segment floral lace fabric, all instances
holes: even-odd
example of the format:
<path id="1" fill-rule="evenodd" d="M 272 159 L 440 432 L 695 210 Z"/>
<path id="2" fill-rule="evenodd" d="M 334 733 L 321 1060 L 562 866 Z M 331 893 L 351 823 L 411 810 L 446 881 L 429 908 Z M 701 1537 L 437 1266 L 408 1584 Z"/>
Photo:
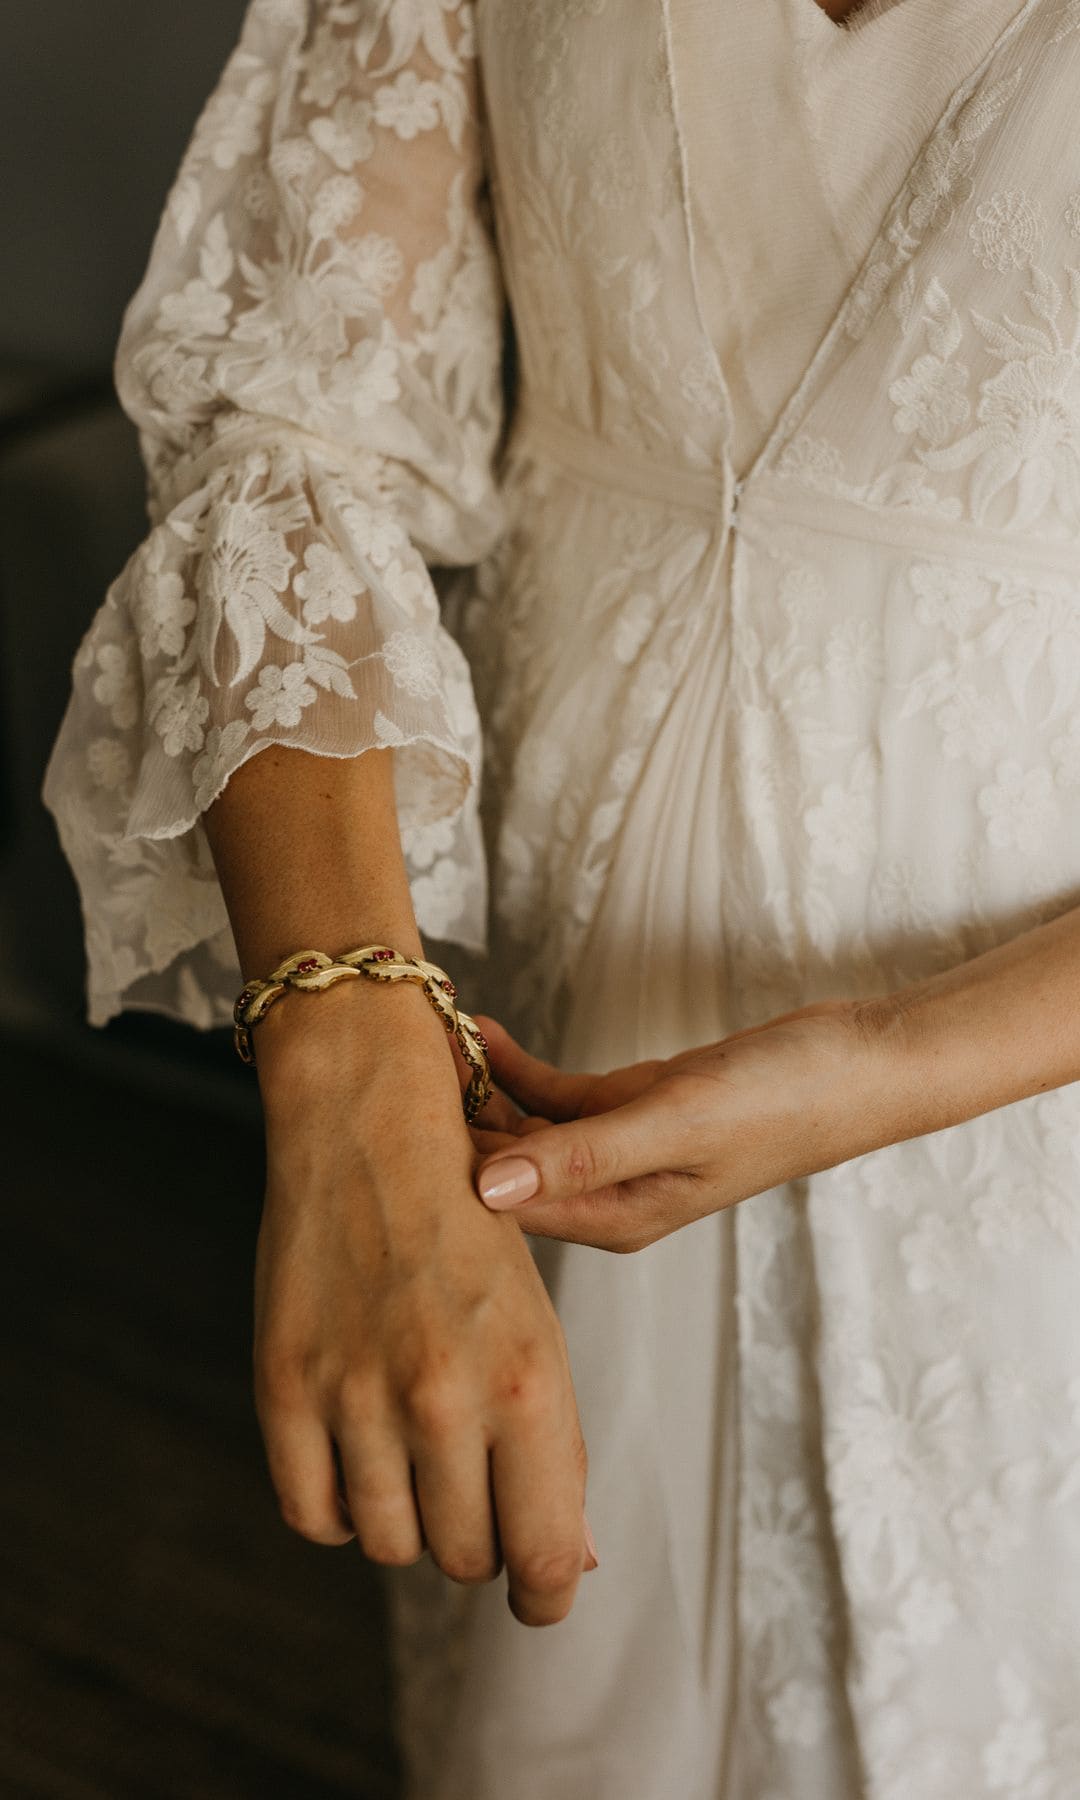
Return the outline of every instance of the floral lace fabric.
<path id="1" fill-rule="evenodd" d="M 685 1030 L 717 1035 L 824 996 L 879 993 L 945 968 L 1080 902 L 1080 13 L 1077 0 L 901 0 L 841 33 L 807 0 L 716 9 L 691 0 L 548 0 L 542 8 L 409 0 L 309 7 L 258 0 L 182 170 L 117 356 L 120 393 L 144 435 L 154 527 L 89 631 L 47 790 L 84 889 L 96 1016 L 127 1003 L 161 1004 L 200 1024 L 227 1016 L 234 970 L 198 812 L 258 741 L 304 742 L 331 755 L 399 743 L 403 829 L 423 931 L 489 952 L 478 999 L 547 1054 L 611 1055 L 588 971 L 602 961 L 625 1056 L 671 1054 L 682 1026 L 658 1004 L 682 980 Z M 427 1562 L 393 1574 L 400 1705 L 416 1800 L 669 1800 L 1075 1800 L 1080 1443 L 1075 1295 L 1080 1277 L 1080 1089 L 1075 1084 L 744 1202 L 732 1215 L 736 1404 L 721 1436 L 707 1360 L 678 1357 L 690 1294 L 703 1301 L 715 1264 L 689 1232 L 627 1260 L 560 1245 L 549 1262 L 591 1436 L 590 1513 L 603 1558 L 548 1655 L 506 1615 L 501 1591 L 454 1588 Z M 687 1473 L 704 1441 L 738 1487 L 734 1561 L 717 1573 L 699 1545 L 720 1535 L 707 1490 Z M 700 1612 L 711 1571 L 735 1672 L 725 1686 L 707 1670 Z M 520 374 L 510 437 L 501 440 L 498 377 L 508 305 Z M 885 47 L 896 133 L 881 133 L 871 60 Z M 736 1756 L 720 1765 L 714 1721 L 732 1703 Z"/>
<path id="2" fill-rule="evenodd" d="M 142 282 L 125 313 L 115 360 L 117 393 L 138 430 L 147 471 L 150 532 L 113 583 L 75 658 L 72 695 L 44 787 L 82 891 L 87 925 L 89 1019 L 102 1024 L 124 1004 L 149 1005 L 204 1025 L 227 1020 L 239 971 L 200 817 L 240 763 L 271 742 L 338 756 L 394 745 L 400 818 L 422 930 L 483 947 L 487 893 L 476 808 L 481 738 L 467 662 L 440 622 L 436 570 L 474 562 L 497 539 L 501 518 L 491 459 L 501 422 L 502 286 L 483 202 L 474 36 L 468 7 L 253 0 L 234 51 L 196 125 L 167 201 Z"/>

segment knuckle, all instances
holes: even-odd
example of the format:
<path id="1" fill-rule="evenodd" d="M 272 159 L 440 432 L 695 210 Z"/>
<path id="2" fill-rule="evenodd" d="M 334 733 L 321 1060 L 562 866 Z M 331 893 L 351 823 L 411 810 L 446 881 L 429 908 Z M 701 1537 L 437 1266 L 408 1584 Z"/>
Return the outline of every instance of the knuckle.
<path id="1" fill-rule="evenodd" d="M 287 1527 L 295 1533 L 311 1542 L 327 1545 L 336 1545 L 345 1541 L 350 1534 L 342 1522 L 318 1516 L 293 1496 L 286 1496 L 279 1499 L 280 1514 Z"/>
<path id="2" fill-rule="evenodd" d="M 531 1358 L 519 1362 L 500 1376 L 495 1395 L 498 1404 L 512 1408 L 517 1415 L 529 1418 L 543 1416 L 551 1410 L 558 1397 L 558 1388 L 552 1373 L 537 1360 Z"/>
<path id="3" fill-rule="evenodd" d="M 424 1375 L 411 1382 L 403 1394 L 404 1406 L 414 1425 L 427 1435 L 444 1435 L 453 1431 L 461 1425 L 466 1415 L 465 1396 L 462 1384 L 441 1371 L 438 1376 Z"/>
<path id="4" fill-rule="evenodd" d="M 255 1392 L 257 1403 L 264 1408 L 283 1411 L 293 1411 L 306 1403 L 308 1396 L 308 1374 L 306 1360 L 300 1352 L 275 1350 L 260 1352 L 255 1360 L 254 1373 Z"/>
<path id="5" fill-rule="evenodd" d="M 362 1422 L 371 1418 L 376 1413 L 379 1403 L 379 1388 L 374 1372 L 364 1369 L 351 1368 L 341 1375 L 337 1384 L 337 1409 L 341 1417 L 352 1422 Z"/>
<path id="6" fill-rule="evenodd" d="M 460 1550 L 443 1554 L 437 1559 L 437 1565 L 448 1578 L 459 1584 L 475 1584 L 488 1582 L 495 1579 L 499 1571 L 498 1561 L 490 1551 L 486 1552 L 467 1550 Z"/>
<path id="7" fill-rule="evenodd" d="M 563 1154 L 561 1176 L 570 1191 L 578 1193 L 590 1191 L 601 1185 L 601 1174 L 598 1157 L 591 1143 L 583 1137 L 574 1139 Z"/>
<path id="8" fill-rule="evenodd" d="M 516 1566 L 515 1575 L 518 1586 L 532 1594 L 555 1595 L 572 1586 L 580 1572 L 581 1560 L 581 1545 L 577 1543 L 572 1546 L 555 1550 L 546 1549 L 525 1555 Z"/>
<path id="9" fill-rule="evenodd" d="M 408 1566 L 422 1559 L 424 1548 L 418 1533 L 410 1537 L 385 1536 L 365 1530 L 358 1534 L 363 1553 L 370 1560 L 380 1564 L 394 1566 Z"/>

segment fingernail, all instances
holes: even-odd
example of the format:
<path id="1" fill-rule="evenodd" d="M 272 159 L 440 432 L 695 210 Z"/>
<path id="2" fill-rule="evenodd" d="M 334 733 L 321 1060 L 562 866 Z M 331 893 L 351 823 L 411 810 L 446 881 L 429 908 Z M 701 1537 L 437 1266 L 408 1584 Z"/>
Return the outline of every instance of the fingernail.
<path id="1" fill-rule="evenodd" d="M 587 1550 L 594 1559 L 594 1566 L 599 1566 L 599 1559 L 596 1544 L 586 1516 L 583 1515 L 584 1527 L 584 1537 Z"/>
<path id="2" fill-rule="evenodd" d="M 480 1195 L 488 1206 L 497 1210 L 513 1207 L 535 1194 L 539 1186 L 539 1174 L 535 1164 L 525 1158 L 509 1157 L 492 1164 L 480 1172 L 478 1183 Z"/>

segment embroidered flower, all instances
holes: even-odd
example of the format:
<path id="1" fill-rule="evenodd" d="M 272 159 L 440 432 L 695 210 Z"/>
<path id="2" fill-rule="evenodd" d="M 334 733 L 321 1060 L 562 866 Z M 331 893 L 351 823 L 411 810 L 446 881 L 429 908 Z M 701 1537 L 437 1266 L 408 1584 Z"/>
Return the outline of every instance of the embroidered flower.
<path id="1" fill-rule="evenodd" d="M 720 417 L 723 411 L 723 392 L 711 352 L 704 345 L 683 365 L 679 373 L 679 386 L 681 395 L 694 410 L 706 417 Z"/>
<path id="2" fill-rule="evenodd" d="M 1037 672 L 1048 696 L 1043 716 L 1050 720 L 1071 709 L 1080 693 L 1080 584 L 1063 577 L 1045 576 L 1041 582 L 1004 578 L 996 595 L 1001 614 L 983 629 L 977 641 L 978 648 L 1001 665 L 1012 702 L 1021 715 L 1026 714 L 1026 686 Z"/>
<path id="3" fill-rule="evenodd" d="M 304 568 L 293 580 L 294 591 L 303 602 L 303 617 L 310 626 L 320 623 L 329 617 L 343 623 L 351 622 L 356 616 L 356 599 L 366 589 L 339 553 L 322 544 L 309 544 L 304 551 Z"/>
<path id="4" fill-rule="evenodd" d="M 350 406 L 357 420 L 369 419 L 382 404 L 396 401 L 401 393 L 398 377 L 399 354 L 393 344 L 364 340 L 355 345 L 349 355 L 335 364 L 328 385 L 329 399 Z"/>
<path id="5" fill-rule="evenodd" d="M 1070 196 L 1064 212 L 1064 221 L 1070 233 L 1073 238 L 1080 239 L 1080 190 Z"/>
<path id="6" fill-rule="evenodd" d="M 162 295 L 158 308 L 157 329 L 163 333 L 180 337 L 195 336 L 221 336 L 227 331 L 232 304 L 230 296 L 200 277 L 188 281 L 180 292 Z"/>
<path id="7" fill-rule="evenodd" d="M 180 656 L 186 642 L 186 628 L 196 616 L 196 602 L 187 594 L 183 577 L 174 570 L 166 570 L 161 566 L 168 549 L 164 533 L 155 533 L 149 540 L 133 584 L 132 615 L 139 633 L 141 653 L 148 660 L 160 655 Z"/>
<path id="8" fill-rule="evenodd" d="M 99 672 L 92 685 L 93 698 L 109 709 L 112 723 L 118 730 L 126 730 L 134 726 L 139 715 L 139 705 L 133 661 L 133 651 L 130 645 L 105 643 L 97 649 L 95 658 Z"/>
<path id="9" fill-rule="evenodd" d="M 316 687 L 309 681 L 303 663 L 295 662 L 283 668 L 274 664 L 266 664 L 259 670 L 258 685 L 247 692 L 244 704 L 252 713 L 252 726 L 257 731 L 266 731 L 275 724 L 291 728 L 300 722 L 302 710 L 314 702 L 317 696 Z"/>
<path id="10" fill-rule="evenodd" d="M 411 889 L 413 904 L 419 916 L 425 918 L 425 932 L 435 937 L 445 936 L 460 919 L 465 905 L 466 875 L 461 863 L 450 857 L 443 857 L 437 861 L 429 872 L 414 876 Z"/>
<path id="11" fill-rule="evenodd" d="M 206 104 L 197 125 L 197 140 L 211 146 L 211 159 L 215 167 L 224 171 L 231 170 L 242 157 L 255 154 L 260 149 L 263 117 L 274 83 L 272 71 L 264 70 L 251 78 L 242 93 L 235 90 L 216 92 Z"/>
<path id="12" fill-rule="evenodd" d="M 268 167 L 275 180 L 285 186 L 301 187 L 317 168 L 318 158 L 313 144 L 303 137 L 290 137 L 281 139 L 273 145 L 268 158 Z"/>
<path id="13" fill-rule="evenodd" d="M 976 1225 L 976 1237 L 983 1249 L 1005 1255 L 1016 1255 L 1030 1236 L 1031 1220 L 1037 1210 L 1032 1208 L 1030 1190 L 1025 1194 L 1018 1193 L 1015 1181 L 999 1175 L 992 1178 L 984 1192 L 972 1202 L 971 1213 Z"/>
<path id="14" fill-rule="evenodd" d="M 200 749 L 204 740 L 204 727 L 209 711 L 209 702 L 201 692 L 198 675 L 184 683 L 168 678 L 156 686 L 148 701 L 148 715 L 162 739 L 164 753 L 171 757 L 180 756 L 183 751 Z"/>
<path id="15" fill-rule="evenodd" d="M 1045 237 L 1045 222 L 1040 202 L 1021 189 L 998 192 L 977 208 L 969 232 L 976 254 L 984 267 L 1002 271 L 1030 266 Z"/>
<path id="16" fill-rule="evenodd" d="M 818 804 L 805 810 L 803 822 L 809 839 L 812 859 L 821 866 L 834 866 L 846 874 L 855 874 L 872 853 L 875 841 L 873 806 L 873 778 L 868 752 L 862 752 L 847 787 L 835 781 L 826 784 L 820 795 Z"/>
<path id="17" fill-rule="evenodd" d="M 1025 1785 L 1044 1763 L 1047 1751 L 1046 1729 L 1042 1720 L 1035 1716 L 1005 1719 L 983 1752 L 982 1761 L 988 1787 L 995 1791 L 1008 1791 L 1010 1795 L 1030 1791 Z"/>
<path id="18" fill-rule="evenodd" d="M 332 22 L 323 22 L 317 29 L 305 59 L 305 79 L 300 91 L 300 99 L 325 109 L 332 105 L 348 81 L 353 60 L 352 47 L 347 36 L 336 31 Z"/>
<path id="19" fill-rule="evenodd" d="M 87 763 L 92 778 L 97 786 L 110 790 L 118 789 L 128 780 L 132 767 L 129 749 L 119 738 L 99 737 L 92 740 L 87 747 Z"/>
<path id="20" fill-rule="evenodd" d="M 341 171 L 349 171 L 359 162 L 368 160 L 374 152 L 374 138 L 371 127 L 373 108 L 367 100 L 342 98 L 338 100 L 330 114 L 316 117 L 309 122 L 308 131 L 313 142 Z"/>
<path id="21" fill-rule="evenodd" d="M 950 445 L 919 449 L 920 460 L 931 470 L 955 470 L 973 465 L 969 504 L 971 515 L 979 522 L 989 519 L 992 502 L 1015 483 L 1013 507 L 1000 521 L 1003 526 L 1024 527 L 1039 523 L 1052 505 L 1070 531 L 1080 522 L 1080 344 L 1065 337 L 1058 324 L 1064 298 L 1056 281 L 1037 269 L 1024 296 L 1039 325 L 1015 324 L 1010 318 L 999 323 L 973 311 L 972 320 L 1001 368 L 981 384 L 974 429 Z M 1074 308 L 1080 309 L 1080 274 L 1071 279 Z"/>
<path id="22" fill-rule="evenodd" d="M 894 425 L 899 433 L 913 433 L 933 444 L 941 444 L 947 439 L 950 430 L 963 424 L 968 417 L 970 406 L 967 392 L 968 372 L 963 366 L 947 362 L 932 354 L 924 354 L 916 359 L 909 374 L 893 381 L 887 391 L 895 406 Z"/>
<path id="23" fill-rule="evenodd" d="M 961 1556 L 976 1567 L 985 1563 L 997 1566 L 1004 1565 L 1023 1540 L 1023 1532 L 1016 1518 L 1009 1513 L 990 1491 L 984 1488 L 976 1491 L 949 1511 L 948 1522 Z"/>
<path id="24" fill-rule="evenodd" d="M 937 1293 L 947 1294 L 956 1290 L 966 1265 L 964 1237 L 954 1223 L 935 1212 L 923 1214 L 918 1220 L 914 1231 L 905 1235 L 900 1241 L 901 1257 L 907 1266 L 906 1275 L 908 1287 L 914 1294 Z"/>
<path id="25" fill-rule="evenodd" d="M 843 478 L 843 464 L 839 449 L 829 441 L 811 438 L 808 434 L 801 434 L 785 446 L 777 464 L 777 470 L 780 475 L 801 481 L 806 485 L 828 491 Z"/>
<path id="26" fill-rule="evenodd" d="M 959 563 L 923 563 L 912 565 L 909 574 L 910 583 L 916 594 L 915 617 L 926 626 L 943 625 L 958 636 L 965 632 L 973 614 L 989 603 L 991 591 L 988 581 L 974 570 Z"/>
<path id="27" fill-rule="evenodd" d="M 429 698 L 440 690 L 440 673 L 438 661 L 429 636 L 421 633 L 402 630 L 390 635 L 381 646 L 381 653 L 394 683 L 416 698 Z"/>
<path id="28" fill-rule="evenodd" d="M 833 628 L 827 640 L 824 662 L 826 673 L 842 684 L 855 688 L 880 679 L 883 671 L 883 646 L 879 626 L 866 618 L 853 618 Z"/>
<path id="29" fill-rule="evenodd" d="M 221 791 L 227 772 L 237 765 L 239 751 L 249 735 L 250 727 L 246 721 L 232 720 L 223 727 L 214 726 L 207 733 L 202 754 L 195 759 L 191 770 L 195 803 L 200 811 L 208 807 Z"/>
<path id="30" fill-rule="evenodd" d="M 648 593 L 639 592 L 629 595 L 622 608 L 616 624 L 612 647 L 615 659 L 627 667 L 634 662 L 647 639 L 655 618 L 656 606 L 654 598 Z"/>
<path id="31" fill-rule="evenodd" d="M 376 233 L 369 233 L 349 244 L 350 262 L 363 289 L 379 298 L 385 297 L 401 282 L 405 271 L 405 261 L 401 250 L 391 239 Z"/>
<path id="32" fill-rule="evenodd" d="M 953 1590 L 946 1581 L 933 1581 L 923 1576 L 917 1576 L 910 1585 L 898 1609 L 898 1617 L 908 1642 L 913 1645 L 928 1646 L 939 1643 L 947 1629 L 960 1615 Z"/>
<path id="33" fill-rule="evenodd" d="M 389 511 L 377 509 L 360 499 L 351 499 L 341 510 L 341 515 L 358 552 L 378 570 L 386 570 L 394 553 L 400 551 L 407 541 L 405 532 Z M 396 599 L 398 592 L 392 588 Z M 389 573 L 386 578 L 389 586 Z"/>
<path id="34" fill-rule="evenodd" d="M 1057 814 L 1050 772 L 1046 767 L 1036 767 L 1025 771 L 1017 761 L 1010 759 L 998 763 L 995 771 L 996 783 L 980 789 L 977 796 L 979 809 L 987 820 L 987 839 L 994 847 L 1002 849 L 1016 848 L 1027 855 L 1037 850 Z"/>
<path id="35" fill-rule="evenodd" d="M 377 125 L 391 128 L 400 139 L 408 140 L 423 131 L 434 129 L 439 122 L 441 91 L 437 83 L 421 79 L 414 70 L 408 69 L 401 72 L 394 82 L 382 85 L 376 92 L 374 114 Z"/>
<path id="36" fill-rule="evenodd" d="M 796 1677 L 788 1680 L 768 1701 L 767 1709 L 774 1733 L 780 1742 L 795 1744 L 808 1748 L 820 1742 L 828 1723 L 828 1704 L 824 1689 L 806 1680 Z"/>
<path id="37" fill-rule="evenodd" d="M 312 205 L 308 226 L 311 237 L 317 239 L 332 237 L 354 218 L 361 208 L 363 193 L 361 186 L 353 177 L 343 174 L 330 177 L 320 185 Z"/>
<path id="38" fill-rule="evenodd" d="M 239 661 L 231 679 L 235 685 L 254 669 L 263 651 L 267 626 L 288 640 L 303 641 L 308 634 L 284 608 L 280 596 L 287 588 L 295 559 L 287 548 L 283 532 L 275 528 L 269 507 L 244 501 L 223 500 L 213 507 L 207 521 L 205 552 L 200 561 L 197 580 L 201 605 L 197 628 L 201 664 L 216 681 L 216 645 L 220 620 L 225 619 L 236 640 Z"/>
<path id="39" fill-rule="evenodd" d="M 935 715 L 941 737 L 943 754 L 950 759 L 964 759 L 979 767 L 984 767 L 1006 746 L 1008 731 L 1000 710 L 986 693 L 979 690 L 970 678 L 962 677 L 957 680 L 951 696 L 945 700 Z"/>

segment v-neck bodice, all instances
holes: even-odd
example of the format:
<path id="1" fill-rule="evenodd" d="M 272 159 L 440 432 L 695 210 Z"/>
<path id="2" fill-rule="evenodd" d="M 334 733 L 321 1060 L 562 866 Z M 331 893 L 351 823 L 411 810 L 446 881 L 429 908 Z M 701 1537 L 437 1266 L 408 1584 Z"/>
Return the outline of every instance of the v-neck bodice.
<path id="1" fill-rule="evenodd" d="M 951 95 L 1022 7 L 1018 0 L 871 0 L 839 25 L 813 0 L 727 0 L 681 0 L 672 8 L 673 46 L 686 150 L 701 307 L 731 399 L 731 459 L 737 472 L 750 465 L 815 350 L 880 227 L 882 215 Z"/>

